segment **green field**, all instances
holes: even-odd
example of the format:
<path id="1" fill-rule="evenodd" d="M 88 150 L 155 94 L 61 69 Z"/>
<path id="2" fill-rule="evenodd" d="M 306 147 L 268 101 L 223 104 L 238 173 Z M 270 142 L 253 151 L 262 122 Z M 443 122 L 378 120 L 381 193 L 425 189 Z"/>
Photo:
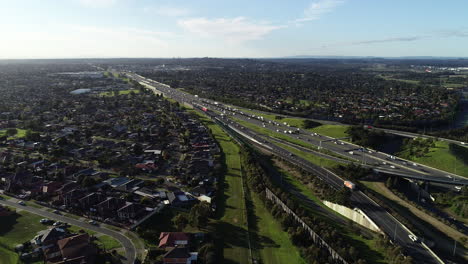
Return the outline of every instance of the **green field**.
<path id="1" fill-rule="evenodd" d="M 325 210 L 319 210 L 316 208 L 308 206 L 308 211 L 323 221 L 330 222 L 337 226 L 337 231 L 342 233 L 352 240 L 352 245 L 365 256 L 367 261 L 370 263 L 385 263 L 383 254 L 375 245 L 376 235 L 372 232 L 368 231 L 368 233 L 374 235 L 367 235 L 366 237 L 358 235 L 351 230 L 335 220 L 337 217 L 347 221 L 345 217 L 334 211 L 325 205 L 314 193 L 311 188 L 303 184 L 300 180 L 284 169 L 276 167 L 281 173 L 286 181 L 287 181 L 296 188 L 296 190 L 311 200 L 316 204 Z M 302 201 L 299 198 L 298 201 Z"/>
<path id="2" fill-rule="evenodd" d="M 397 81 L 413 84 L 418 84 L 421 82 L 416 80 L 401 79 L 395 78 L 388 76 L 378 75 L 383 79 L 388 80 Z"/>
<path id="3" fill-rule="evenodd" d="M 101 237 L 100 235 L 96 241 L 96 244 L 107 250 L 113 250 L 111 249 L 121 248 L 122 246 L 119 241 L 107 235 L 102 235 Z M 87 229 L 86 231 L 88 231 Z"/>
<path id="4" fill-rule="evenodd" d="M 46 227 L 39 223 L 41 217 L 27 212 L 22 211 L 12 215 L 0 218 L 1 222 L 0 229 L 0 263 L 19 263 L 19 256 L 14 251 L 14 247 L 19 244 L 23 243 L 31 239 L 40 231 L 46 229 Z"/>
<path id="5" fill-rule="evenodd" d="M 252 201 L 254 206 L 254 210 L 257 222 L 256 221 L 257 229 L 257 239 L 253 242 L 254 248 L 258 249 L 262 263 L 306 263 L 302 258 L 298 249 L 292 243 L 287 233 L 283 231 L 280 224 L 271 214 L 263 204 L 259 197 L 256 193 L 251 192 Z"/>
<path id="6" fill-rule="evenodd" d="M 135 89 L 131 89 L 127 90 L 122 90 L 118 91 L 118 95 L 127 95 L 133 93 L 131 92 L 135 93 L 135 94 L 140 92 L 139 90 Z M 110 97 L 115 95 L 113 91 L 108 91 L 106 92 L 102 92 L 98 94 L 101 96 L 103 96 Z"/>
<path id="7" fill-rule="evenodd" d="M 454 156 L 449 150 L 449 146 L 447 142 L 439 141 L 435 142 L 436 147 L 430 149 L 429 153 L 421 157 L 412 157 L 411 160 L 422 164 L 442 170 L 459 175 L 466 177 L 468 177 L 468 166 Z"/>
<path id="8" fill-rule="evenodd" d="M 26 130 L 24 129 L 15 128 L 17 129 L 17 134 L 8 138 L 9 139 L 13 139 L 24 138 L 26 134 Z M 0 136 L 4 136 L 6 132 L 7 129 L 2 129 L 4 130 L 0 130 Z"/>
<path id="9" fill-rule="evenodd" d="M 229 263 L 249 263 L 248 233 L 247 232 L 247 219 L 245 207 L 245 198 L 243 194 L 242 185 L 241 165 L 239 153 L 240 150 L 238 146 L 220 127 L 204 116 L 192 110 L 200 116 L 200 118 L 211 131 L 215 139 L 219 144 L 224 156 L 226 171 L 222 188 L 224 189 L 223 196 L 220 197 L 222 201 L 219 206 L 218 211 L 222 213 L 220 220 L 216 224 L 216 233 L 223 234 L 224 252 L 224 259 Z"/>
<path id="10" fill-rule="evenodd" d="M 347 137 L 349 135 L 345 132 L 348 127 L 348 125 L 322 125 L 311 129 L 307 129 L 312 132 L 313 132 L 327 136 L 337 138 Z"/>

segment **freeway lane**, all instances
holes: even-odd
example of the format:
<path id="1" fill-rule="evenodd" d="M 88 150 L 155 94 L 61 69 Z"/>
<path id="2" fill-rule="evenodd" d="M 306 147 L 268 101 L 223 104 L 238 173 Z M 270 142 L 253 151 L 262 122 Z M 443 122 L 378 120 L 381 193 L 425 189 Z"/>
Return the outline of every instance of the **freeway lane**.
<path id="1" fill-rule="evenodd" d="M 51 219 L 72 225 L 87 229 L 110 236 L 114 238 L 119 241 L 124 248 L 126 255 L 125 254 L 126 259 L 123 263 L 133 264 L 136 258 L 136 250 L 135 246 L 131 240 L 122 234 L 118 232 L 102 227 L 97 226 L 89 224 L 85 222 L 61 215 L 55 214 L 41 209 L 28 206 L 23 206 L 11 201 L 5 200 L 0 200 L 0 204 L 19 209 L 38 215 Z"/>
<path id="2" fill-rule="evenodd" d="M 392 157 L 388 154 L 364 148 L 357 145 L 317 134 L 313 134 L 306 130 L 292 127 L 270 120 L 265 119 L 257 116 L 247 115 L 239 111 L 233 111 L 231 107 L 221 108 L 219 104 L 205 105 L 220 111 L 230 111 L 229 116 L 234 115 L 232 119 L 235 121 L 238 119 L 269 130 L 274 133 L 281 133 L 296 140 L 300 140 L 304 143 L 314 145 L 318 148 L 320 147 L 324 148 L 351 159 L 353 159 L 365 165 L 370 165 L 377 168 L 381 168 L 387 172 L 392 172 L 403 175 L 419 175 L 420 179 L 430 180 L 434 178 L 438 182 L 440 182 L 457 185 L 468 185 L 468 179 L 461 176 L 443 171 L 396 157 Z M 294 133 L 284 133 L 290 130 Z"/>
<path id="3" fill-rule="evenodd" d="M 400 245 L 419 263 L 440 263 L 434 255 L 425 246 L 418 242 L 414 242 L 409 239 L 410 231 L 400 223 L 381 207 L 360 191 L 352 192 L 351 200 L 360 208 L 392 239 Z M 312 172 L 329 184 L 338 188 L 343 187 L 343 180 L 336 175 L 330 172 L 326 172 L 321 168 L 271 143 L 261 143 L 261 147 L 266 147 L 277 155 L 298 165 Z M 154 86 L 153 90 L 159 90 L 166 96 L 171 98 L 181 103 L 187 102 L 193 104 L 205 105 L 206 100 L 182 92 L 169 87 L 134 74 L 129 75 L 138 81 Z M 322 143 L 322 147 L 333 150 L 341 154 L 348 153 L 350 158 L 355 158 L 355 155 L 349 154 L 349 148 L 348 144 L 344 145 L 331 143 Z M 257 133 L 246 128 L 240 128 L 242 133 L 255 140 L 254 143 L 258 145 L 259 142 L 263 142 L 264 138 L 258 137 Z M 309 143 L 314 142 L 320 144 L 320 140 L 315 139 L 323 136 L 304 136 L 304 132 L 301 131 L 301 138 L 306 138 L 305 142 Z M 222 121 L 222 116 L 212 111 L 206 113 L 211 117 Z M 366 154 L 361 156 L 362 161 L 365 161 Z M 244 120 L 255 120 L 244 116 Z M 231 124 L 225 123 L 226 127 Z M 280 128 L 281 125 L 274 125 Z M 351 146 L 353 150 L 356 146 Z M 224 109 L 216 108 L 221 111 Z M 376 154 L 374 152 L 368 154 Z M 214 104 L 209 106 L 213 107 Z"/>
<path id="4" fill-rule="evenodd" d="M 418 263 L 440 263 L 428 250 L 426 247 L 418 242 L 413 242 L 409 237 L 409 235 L 415 235 L 384 209 L 360 191 L 354 191 L 351 196 L 351 200 L 355 206 L 359 208 L 363 211 L 388 235 L 390 239 L 402 246 Z M 273 144 L 262 144 L 261 147 L 268 146 L 267 150 L 274 154 L 283 158 L 301 167 L 319 177 L 327 183 L 336 188 L 342 188 L 344 180 L 337 175 L 329 171 L 314 165 L 298 156 L 290 155 L 291 153 Z M 261 142 L 261 138 L 251 131 L 243 129 L 241 133 L 245 134 L 259 142 Z"/>

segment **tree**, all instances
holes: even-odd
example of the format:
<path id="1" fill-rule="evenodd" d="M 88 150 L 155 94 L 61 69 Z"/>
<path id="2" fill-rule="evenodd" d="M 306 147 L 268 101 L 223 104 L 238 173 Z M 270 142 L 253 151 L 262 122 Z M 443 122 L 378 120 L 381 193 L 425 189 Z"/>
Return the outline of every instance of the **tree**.
<path id="1" fill-rule="evenodd" d="M 178 231 L 182 231 L 187 225 L 189 222 L 189 221 L 186 216 L 182 214 L 178 214 L 173 220 L 173 222 L 176 226 Z"/>
<path id="2" fill-rule="evenodd" d="M 143 149 L 141 145 L 137 143 L 135 145 L 134 143 L 133 150 L 134 154 L 138 156 L 142 154 L 143 154 Z"/>
<path id="3" fill-rule="evenodd" d="M 195 227 L 202 227 L 206 226 L 211 211 L 210 206 L 207 202 L 202 202 L 192 207 L 192 208 L 189 215 L 189 219 L 190 225 L 194 226 Z"/>
<path id="4" fill-rule="evenodd" d="M 25 139 L 29 141 L 40 141 L 40 134 L 38 132 L 34 132 L 28 129 L 25 134 Z"/>
<path id="5" fill-rule="evenodd" d="M 6 130 L 6 134 L 9 136 L 13 136 L 17 134 L 18 132 L 19 131 L 15 128 L 10 128 Z"/>

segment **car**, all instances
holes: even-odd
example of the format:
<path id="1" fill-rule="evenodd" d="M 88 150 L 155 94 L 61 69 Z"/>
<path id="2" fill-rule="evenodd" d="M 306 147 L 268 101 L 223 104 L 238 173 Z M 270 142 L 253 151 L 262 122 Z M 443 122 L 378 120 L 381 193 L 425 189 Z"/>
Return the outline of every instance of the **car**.
<path id="1" fill-rule="evenodd" d="M 88 221 L 89 224 L 94 225 L 98 225 L 98 223 L 96 221 L 92 220 Z"/>
<path id="2" fill-rule="evenodd" d="M 418 237 L 414 235 L 411 234 L 407 236 L 414 242 L 417 242 L 418 241 Z"/>
<path id="3" fill-rule="evenodd" d="M 40 220 L 40 223 L 43 224 L 48 224 L 54 221 L 51 220 L 46 218 L 44 218 Z"/>
<path id="4" fill-rule="evenodd" d="M 58 226 L 62 225 L 62 222 L 58 221 L 57 221 L 53 223 L 53 226 Z"/>
<path id="5" fill-rule="evenodd" d="M 390 168 L 395 169 L 397 168 L 393 165 L 390 165 Z"/>
<path id="6" fill-rule="evenodd" d="M 26 206 L 26 203 L 23 201 L 18 201 L 18 205 L 19 204 L 23 206 Z"/>
<path id="7" fill-rule="evenodd" d="M 61 214 L 62 213 L 58 210 L 54 210 L 53 213 L 57 214 Z"/>

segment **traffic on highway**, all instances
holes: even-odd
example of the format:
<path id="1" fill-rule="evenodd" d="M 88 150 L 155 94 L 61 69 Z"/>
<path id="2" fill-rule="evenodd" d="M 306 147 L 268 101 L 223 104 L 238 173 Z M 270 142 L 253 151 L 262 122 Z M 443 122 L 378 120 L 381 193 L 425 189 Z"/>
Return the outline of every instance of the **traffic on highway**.
<path id="1" fill-rule="evenodd" d="M 289 161 L 313 173 L 330 185 L 336 188 L 342 188 L 345 182 L 342 178 L 330 171 L 314 164 L 275 144 L 272 139 L 239 124 L 236 120 L 241 120 L 260 127 L 268 129 L 272 132 L 281 133 L 315 147 L 318 151 L 322 148 L 337 154 L 348 160 L 354 160 L 368 166 L 394 174 L 400 174 L 459 185 L 464 185 L 468 184 L 466 180 L 457 175 L 450 174 L 425 166 L 407 161 L 341 140 L 309 132 L 303 129 L 292 127 L 286 123 L 275 122 L 262 117 L 244 113 L 240 110 L 231 106 L 226 106 L 210 100 L 205 99 L 171 88 L 167 85 L 151 80 L 130 72 L 124 72 L 130 77 L 139 82 L 149 89 L 177 101 L 181 104 L 188 104 L 202 111 L 225 127 L 249 141 L 253 145 L 268 151 Z M 354 205 L 366 213 L 390 239 L 403 247 L 414 258 L 427 263 L 443 263 L 417 236 L 370 198 L 359 190 L 352 191 L 351 199 Z"/>

